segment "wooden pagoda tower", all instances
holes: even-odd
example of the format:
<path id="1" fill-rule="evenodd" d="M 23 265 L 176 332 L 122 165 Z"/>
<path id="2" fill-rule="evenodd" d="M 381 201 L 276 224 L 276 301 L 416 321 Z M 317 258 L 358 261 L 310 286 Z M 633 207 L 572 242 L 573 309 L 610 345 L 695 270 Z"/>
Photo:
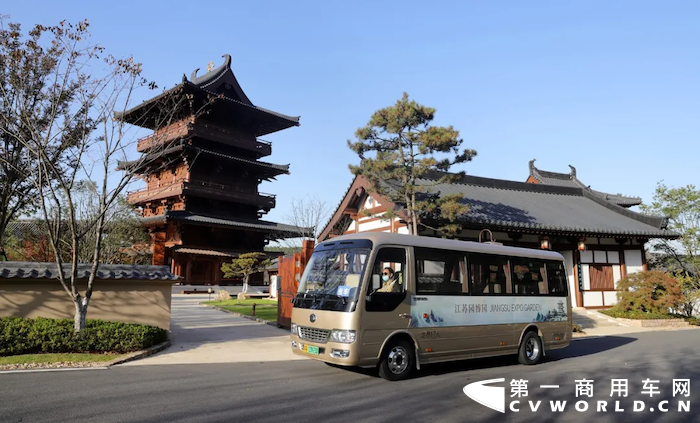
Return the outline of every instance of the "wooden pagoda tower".
<path id="1" fill-rule="evenodd" d="M 274 180 L 276 176 L 289 173 L 289 165 L 268 164 L 260 159 L 271 154 L 271 144 L 257 137 L 299 125 L 299 119 L 257 107 L 245 95 L 231 69 L 231 57 L 224 54 L 224 64 L 200 76 L 194 71 L 188 80 L 184 75 L 181 83 L 159 95 L 117 116 L 120 120 L 153 130 L 152 134 L 140 140 L 136 150 L 142 154 L 138 160 L 120 163 L 118 168 L 136 172 L 146 181 L 146 188 L 127 194 L 127 201 L 141 210 L 141 219 L 151 236 L 154 265 L 171 265 L 172 272 L 183 277 L 186 284 L 218 283 L 222 280 L 221 263 L 240 253 L 262 251 L 270 240 L 299 236 L 299 228 L 262 220 L 262 216 L 275 207 L 275 195 L 259 192 L 259 183 Z"/>

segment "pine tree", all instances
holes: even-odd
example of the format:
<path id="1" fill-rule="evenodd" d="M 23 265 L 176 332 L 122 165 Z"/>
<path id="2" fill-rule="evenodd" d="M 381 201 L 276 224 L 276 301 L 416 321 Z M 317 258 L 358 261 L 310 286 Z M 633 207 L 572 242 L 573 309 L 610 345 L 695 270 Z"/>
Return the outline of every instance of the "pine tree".
<path id="1" fill-rule="evenodd" d="M 221 269 L 224 274 L 224 277 L 228 278 L 237 276 L 243 278 L 243 285 L 242 292 L 245 294 L 248 290 L 248 285 L 250 276 L 262 270 L 270 264 L 271 260 L 266 258 L 265 253 L 255 252 L 244 253 L 235 258 L 229 263 L 223 263 Z"/>
<path id="2" fill-rule="evenodd" d="M 372 191 L 405 208 L 406 222 L 410 234 L 417 235 L 420 216 L 428 217 L 440 223 L 438 229 L 445 236 L 455 236 L 461 228 L 456 222 L 457 218 L 468 211 L 468 207 L 462 203 L 459 195 L 441 195 L 430 191 L 434 185 L 453 182 L 463 176 L 464 172 L 453 174 L 444 174 L 429 184 L 416 181 L 434 171 L 448 172 L 453 164 L 468 162 L 476 155 L 476 151 L 468 149 L 459 150 L 463 141 L 459 136 L 459 132 L 452 127 L 431 126 L 435 113 L 435 109 L 418 104 L 405 93 L 395 105 L 381 109 L 375 112 L 366 126 L 359 128 L 355 134 L 357 141 L 348 141 L 348 145 L 362 159 L 359 166 L 349 165 L 353 174 L 363 176 L 369 181 Z M 389 211 L 382 216 L 387 219 L 395 217 L 393 211 Z"/>

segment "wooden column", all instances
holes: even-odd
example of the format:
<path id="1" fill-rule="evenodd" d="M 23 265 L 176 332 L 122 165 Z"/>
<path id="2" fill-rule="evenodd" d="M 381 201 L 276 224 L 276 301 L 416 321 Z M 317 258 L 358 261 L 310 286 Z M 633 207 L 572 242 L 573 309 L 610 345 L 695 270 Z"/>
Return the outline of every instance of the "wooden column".
<path id="1" fill-rule="evenodd" d="M 214 264 L 216 265 L 215 269 L 214 278 L 214 284 L 219 285 L 220 285 L 222 276 L 221 267 L 222 261 L 218 261 Z"/>
<path id="2" fill-rule="evenodd" d="M 574 250 L 574 270 L 575 278 L 576 298 L 576 302 L 580 308 L 584 306 L 583 295 L 581 291 L 579 281 L 583 276 L 579 275 L 580 253 L 578 250 Z"/>
<path id="3" fill-rule="evenodd" d="M 165 248 L 166 234 L 164 230 L 162 231 L 156 231 L 152 233 L 153 250 L 152 263 L 154 265 L 166 265 L 165 260 Z"/>
<path id="4" fill-rule="evenodd" d="M 192 284 L 191 277 L 191 270 L 192 264 L 191 260 L 188 256 L 185 260 L 186 260 L 185 265 L 185 282 Z"/>

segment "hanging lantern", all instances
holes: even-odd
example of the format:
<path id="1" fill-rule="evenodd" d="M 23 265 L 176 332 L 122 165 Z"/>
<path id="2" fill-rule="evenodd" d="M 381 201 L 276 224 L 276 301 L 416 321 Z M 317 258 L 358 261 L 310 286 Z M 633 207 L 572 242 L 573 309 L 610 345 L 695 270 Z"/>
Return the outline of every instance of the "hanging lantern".
<path id="1" fill-rule="evenodd" d="M 578 251 L 585 251 L 586 249 L 585 240 L 587 239 L 583 238 L 579 238 L 578 240 L 577 247 Z"/>
<path id="2" fill-rule="evenodd" d="M 549 238 L 545 236 L 540 238 L 540 248 L 545 250 L 549 250 L 550 249 L 550 245 Z"/>

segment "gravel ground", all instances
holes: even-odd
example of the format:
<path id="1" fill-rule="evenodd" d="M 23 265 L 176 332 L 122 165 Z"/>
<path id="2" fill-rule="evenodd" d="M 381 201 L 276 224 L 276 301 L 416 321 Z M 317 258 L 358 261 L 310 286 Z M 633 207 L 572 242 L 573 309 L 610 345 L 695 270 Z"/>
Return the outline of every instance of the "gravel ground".
<path id="1" fill-rule="evenodd" d="M 34 363 L 10 364 L 0 365 L 0 371 L 13 370 L 22 370 L 45 369 L 68 368 L 79 368 L 100 366 L 104 366 L 110 362 L 57 362 L 55 363 Z"/>

